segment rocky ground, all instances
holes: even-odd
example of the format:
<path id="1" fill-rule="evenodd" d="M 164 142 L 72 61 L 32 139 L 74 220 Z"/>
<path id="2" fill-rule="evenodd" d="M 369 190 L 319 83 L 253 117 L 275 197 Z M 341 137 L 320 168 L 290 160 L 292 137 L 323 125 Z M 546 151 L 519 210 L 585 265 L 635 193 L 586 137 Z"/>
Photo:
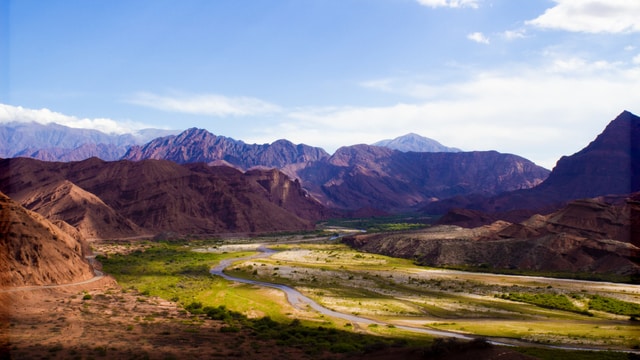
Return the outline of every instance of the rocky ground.
<path id="1" fill-rule="evenodd" d="M 156 298 L 143 296 L 133 291 L 122 290 L 110 277 L 87 286 L 0 293 L 0 299 L 3 311 L 0 334 L 0 359 L 96 359 L 103 358 L 126 359 L 235 358 L 288 359 L 309 358 L 300 349 L 276 346 L 273 342 L 256 339 L 247 331 L 236 333 L 220 333 L 221 322 L 192 317 L 173 303 Z"/>

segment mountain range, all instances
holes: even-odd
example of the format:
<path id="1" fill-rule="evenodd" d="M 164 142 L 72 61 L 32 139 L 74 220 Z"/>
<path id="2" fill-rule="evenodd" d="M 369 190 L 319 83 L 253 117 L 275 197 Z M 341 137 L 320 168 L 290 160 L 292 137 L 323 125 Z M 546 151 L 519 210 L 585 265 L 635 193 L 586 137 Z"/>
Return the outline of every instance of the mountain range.
<path id="1" fill-rule="evenodd" d="M 479 224 L 504 219 L 514 222 L 522 221 L 534 213 L 551 213 L 573 199 L 640 191 L 638 155 L 640 119 L 626 110 L 612 121 L 594 141 L 578 153 L 561 158 L 552 173 L 519 156 L 489 151 L 461 152 L 406 152 L 384 147 L 364 144 L 342 147 L 331 156 L 321 149 L 280 140 L 270 144 L 249 144 L 193 128 L 178 134 L 156 138 L 143 145 L 131 145 L 120 161 L 106 162 L 94 158 L 78 162 L 54 164 L 30 161 L 26 159 L 5 159 L 0 164 L 4 176 L 0 181 L 0 189 L 20 203 L 53 219 L 61 215 L 87 237 L 123 237 L 147 235 L 165 231 L 188 233 L 272 231 L 284 229 L 310 228 L 313 221 L 330 215 L 345 216 L 345 211 L 376 214 L 416 211 L 432 214 L 447 214 L 442 221 Z M 270 214 L 280 219 L 261 222 L 252 218 L 255 209 L 279 208 Z M 53 204 L 48 198 L 67 200 Z M 410 134 L 406 139 L 417 139 Z"/>

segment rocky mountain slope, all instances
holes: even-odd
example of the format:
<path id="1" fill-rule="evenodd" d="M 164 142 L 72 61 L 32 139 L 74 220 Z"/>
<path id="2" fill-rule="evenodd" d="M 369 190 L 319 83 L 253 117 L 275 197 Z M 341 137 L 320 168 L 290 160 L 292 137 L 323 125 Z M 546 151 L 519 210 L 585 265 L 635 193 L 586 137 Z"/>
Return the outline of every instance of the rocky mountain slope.
<path id="1" fill-rule="evenodd" d="M 441 214 L 452 208 L 462 208 L 496 214 L 501 218 L 507 218 L 501 215 L 513 215 L 515 210 L 524 209 L 540 212 L 548 212 L 557 209 L 569 200 L 617 194 L 629 194 L 640 190 L 640 117 L 625 110 L 612 121 L 596 139 L 583 149 L 575 154 L 561 158 L 546 180 L 531 189 L 520 190 L 489 197 L 461 197 L 425 205 L 423 211 L 427 213 Z M 524 220 L 516 216 L 509 219 L 513 220 Z"/>
<path id="2" fill-rule="evenodd" d="M 0 192 L 0 287 L 38 285 L 62 284 L 86 280 L 93 277 L 93 270 L 84 257 L 83 244 L 37 213 L 25 209 L 4 194 Z"/>
<path id="3" fill-rule="evenodd" d="M 22 158 L 0 160 L 0 190 L 45 214 L 75 224 L 80 230 L 97 238 L 127 237 L 168 232 L 180 234 L 206 234 L 240 232 L 262 232 L 307 229 L 313 228 L 316 221 L 328 215 L 326 209 L 307 195 L 297 182 L 290 180 L 278 171 L 258 170 L 244 173 L 229 167 L 211 167 L 204 164 L 180 165 L 169 161 L 149 160 L 137 162 L 125 161 L 107 162 L 94 158 L 79 162 L 55 163 Z M 65 201 L 54 198 L 65 194 Z"/>
<path id="4" fill-rule="evenodd" d="M 295 172 L 305 187 L 325 205 L 345 209 L 373 208 L 388 211 L 405 211 L 419 204 L 457 196 L 477 193 L 484 194 L 495 194 L 512 190 L 532 187 L 543 181 L 548 176 L 548 171 L 521 157 L 490 151 L 483 152 L 427 153 L 403 152 L 381 147 L 365 145 L 356 145 L 338 149 L 334 155 L 324 160 L 311 163 Z"/>
<path id="5" fill-rule="evenodd" d="M 461 152 L 462 150 L 455 148 L 445 146 L 435 140 L 412 133 L 411 133 L 392 139 L 381 140 L 371 145 L 376 146 L 385 147 L 404 152 Z"/>
<path id="6" fill-rule="evenodd" d="M 74 227 L 84 239 L 90 240 L 97 238 L 128 238 L 151 234 L 120 214 L 115 210 L 106 204 L 98 197 L 67 180 L 63 180 L 40 187 L 34 187 L 17 195 L 14 199 L 28 208 L 42 215 L 46 218 L 53 221 L 63 221 Z"/>
<path id="7" fill-rule="evenodd" d="M 45 125 L 36 123 L 11 122 L 0 124 L 0 157 L 4 158 L 11 157 L 29 157 L 47 161 L 74 161 L 83 160 L 94 156 L 106 160 L 116 160 L 122 157 L 130 146 L 138 144 L 143 144 L 155 138 L 175 133 L 173 130 L 144 129 L 131 134 L 114 135 L 101 132 L 96 130 L 72 128 L 52 123 Z"/>
<path id="8" fill-rule="evenodd" d="M 359 235 L 345 239 L 348 244 L 365 251 L 413 259 L 422 264 L 432 266 L 473 266 L 487 268 L 613 274 L 636 277 L 640 275 L 640 192 L 621 201 L 617 199 L 613 204 L 601 199 L 578 200 L 547 216 L 536 215 L 521 223 L 513 224 L 501 221 L 488 226 L 471 229 L 466 229 L 453 226 L 439 226 L 427 230 L 390 234 Z"/>
<path id="9" fill-rule="evenodd" d="M 292 164 L 304 163 L 318 160 L 329 156 L 324 150 L 302 144 L 296 145 L 286 140 L 279 140 L 271 144 L 249 144 L 222 136 L 217 136 L 203 129 L 192 128 L 174 136 L 169 136 L 153 140 L 143 146 L 132 146 L 123 157 L 123 159 L 137 161 L 145 159 L 159 159 L 170 160 L 179 164 L 200 162 L 209 163 L 225 163 L 245 170 L 253 167 L 280 168 Z"/>

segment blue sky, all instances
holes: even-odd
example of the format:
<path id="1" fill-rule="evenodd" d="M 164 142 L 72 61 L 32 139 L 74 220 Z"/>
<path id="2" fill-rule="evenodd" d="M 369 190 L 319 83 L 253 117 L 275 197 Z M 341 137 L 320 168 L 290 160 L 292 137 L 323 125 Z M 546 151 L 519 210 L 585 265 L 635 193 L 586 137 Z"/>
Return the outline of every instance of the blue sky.
<path id="1" fill-rule="evenodd" d="M 369 0 L 98 0 L 94 1 L 56 0 L 0 0 L 0 122 L 13 121 L 56 122 L 75 127 L 94 128 L 109 132 L 124 132 L 146 127 L 181 129 L 197 127 L 247 142 L 268 143 L 280 138 L 325 148 L 330 153 L 340 146 L 372 142 L 413 132 L 465 150 L 494 150 L 521 155 L 551 169 L 560 157 L 580 150 L 624 109 L 640 114 L 640 0 Z"/>

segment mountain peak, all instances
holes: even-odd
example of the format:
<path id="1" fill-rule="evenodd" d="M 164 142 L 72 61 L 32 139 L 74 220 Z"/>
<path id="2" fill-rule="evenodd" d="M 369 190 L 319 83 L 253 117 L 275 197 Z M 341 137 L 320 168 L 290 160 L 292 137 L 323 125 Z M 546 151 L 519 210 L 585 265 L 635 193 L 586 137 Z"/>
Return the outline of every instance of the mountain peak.
<path id="1" fill-rule="evenodd" d="M 408 133 L 408 134 L 391 139 L 382 140 L 373 144 L 374 146 L 385 147 L 404 152 L 461 152 L 460 149 L 445 146 L 435 140 L 413 133 Z"/>

